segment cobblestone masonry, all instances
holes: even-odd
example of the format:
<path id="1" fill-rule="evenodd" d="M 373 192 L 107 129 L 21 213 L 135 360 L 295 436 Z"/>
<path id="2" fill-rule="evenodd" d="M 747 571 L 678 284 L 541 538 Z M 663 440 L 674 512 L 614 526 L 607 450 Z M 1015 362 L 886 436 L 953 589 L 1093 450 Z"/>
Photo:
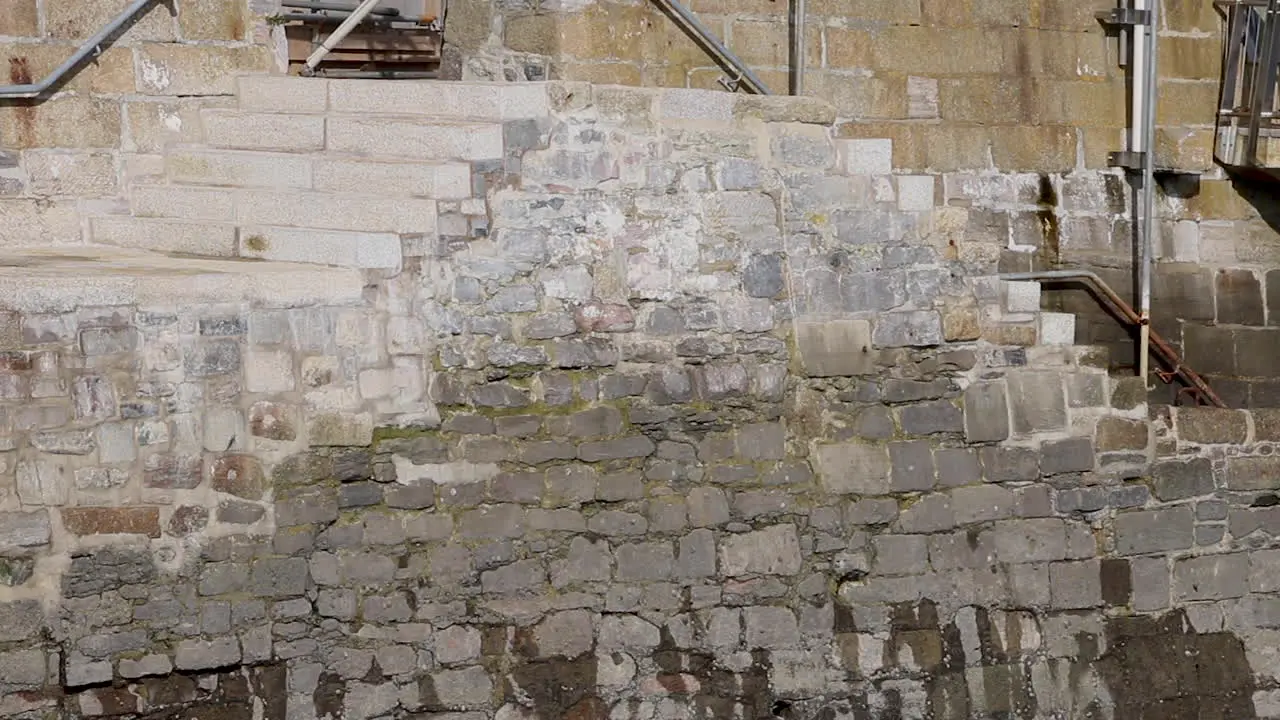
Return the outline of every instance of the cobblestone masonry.
<path id="1" fill-rule="evenodd" d="M 201 144 L 167 151 L 163 171 L 131 185 L 128 210 L 83 216 L 93 247 L 6 256 L 0 265 L 3 437 L 0 482 L 0 716 L 13 717 L 571 719 L 606 718 L 1279 718 L 1280 553 L 1268 547 L 1280 524 L 1280 417 L 1269 411 L 1148 410 L 1142 384 L 1108 377 L 1106 352 L 1072 345 L 1072 317 L 1040 311 L 1039 286 L 991 280 L 1002 247 L 964 207 L 937 207 L 968 176 L 894 174 L 890 139 L 839 139 L 831 108 L 816 101 L 565 84 L 493 86 L 243 79 L 237 108 L 208 111 Z M 165 261 L 135 248 L 224 256 L 221 260 Z M 1036 192 L 1041 179 L 1029 174 L 1010 193 Z M 95 276 L 75 265 L 98 252 Z"/>

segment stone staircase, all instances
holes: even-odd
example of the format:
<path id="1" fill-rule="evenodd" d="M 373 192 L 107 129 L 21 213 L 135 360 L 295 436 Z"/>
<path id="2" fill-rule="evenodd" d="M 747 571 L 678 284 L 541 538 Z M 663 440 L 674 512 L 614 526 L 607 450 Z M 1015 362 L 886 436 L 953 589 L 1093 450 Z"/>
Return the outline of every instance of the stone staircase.
<path id="1" fill-rule="evenodd" d="M 412 248 L 437 234 L 465 235 L 484 225 L 483 201 L 473 201 L 473 163 L 499 160 L 504 154 L 504 122 L 541 118 L 549 113 L 546 85 L 499 87 L 485 84 L 401 83 L 273 77 L 243 77 L 238 80 L 237 107 L 204 109 L 200 116 L 201 143 L 167 147 L 162 171 L 142 176 L 126 187 L 126 201 L 88 219 L 88 241 L 93 244 L 199 256 L 301 262 L 344 267 L 396 270 L 401 267 L 405 242 Z"/>

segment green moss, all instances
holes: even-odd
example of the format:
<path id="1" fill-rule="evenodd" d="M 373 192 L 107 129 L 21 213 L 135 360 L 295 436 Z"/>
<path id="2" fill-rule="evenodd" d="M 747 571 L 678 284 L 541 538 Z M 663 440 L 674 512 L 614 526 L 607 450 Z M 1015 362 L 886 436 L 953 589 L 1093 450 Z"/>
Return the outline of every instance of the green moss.
<path id="1" fill-rule="evenodd" d="M 437 436 L 440 434 L 438 429 L 433 429 L 410 427 L 403 427 L 386 426 L 375 428 L 373 432 L 373 446 L 376 448 L 379 443 L 386 440 L 415 438 L 427 436 Z"/>

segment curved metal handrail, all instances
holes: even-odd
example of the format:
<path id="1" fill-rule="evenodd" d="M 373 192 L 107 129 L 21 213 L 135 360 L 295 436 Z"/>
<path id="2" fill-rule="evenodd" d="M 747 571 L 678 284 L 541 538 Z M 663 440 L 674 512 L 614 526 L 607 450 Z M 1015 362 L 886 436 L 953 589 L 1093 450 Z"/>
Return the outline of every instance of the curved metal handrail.
<path id="1" fill-rule="evenodd" d="M 1084 281 L 1105 297 L 1130 324 L 1141 327 L 1142 317 L 1096 274 L 1086 270 L 1056 270 L 1046 271 L 1000 274 L 999 279 L 1007 281 Z M 1178 353 L 1152 328 L 1149 333 L 1151 346 L 1171 370 L 1170 376 L 1162 378 L 1167 382 L 1176 375 L 1217 408 L 1228 407 L 1201 376 L 1192 369 L 1184 366 Z"/>
<path id="2" fill-rule="evenodd" d="M 95 56 L 101 53 L 101 46 L 124 26 L 133 20 L 144 11 L 162 0 L 134 0 L 130 5 L 100 31 L 90 38 L 70 57 L 39 82 L 34 83 L 0 86 L 0 99 L 9 98 L 38 98 L 54 87 L 70 72 L 91 56 Z"/>

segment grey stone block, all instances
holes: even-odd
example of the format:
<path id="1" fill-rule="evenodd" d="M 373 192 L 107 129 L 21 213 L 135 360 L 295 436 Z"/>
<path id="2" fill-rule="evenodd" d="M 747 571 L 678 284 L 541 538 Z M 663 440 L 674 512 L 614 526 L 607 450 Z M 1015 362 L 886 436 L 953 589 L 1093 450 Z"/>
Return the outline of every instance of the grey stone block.
<path id="1" fill-rule="evenodd" d="M 493 691 L 491 678 L 486 670 L 478 665 L 460 669 L 439 671 L 429 675 L 430 700 L 426 707 L 431 710 L 462 709 L 486 705 L 490 701 Z"/>
<path id="2" fill-rule="evenodd" d="M 890 499 L 862 499 L 849 506 L 845 514 L 847 522 L 852 525 L 877 525 L 888 524 L 898 517 L 899 509 L 897 501 Z"/>
<path id="3" fill-rule="evenodd" d="M 241 662 L 241 654 L 238 640 L 232 636 L 210 640 L 184 640 L 176 646 L 174 665 L 179 670 L 209 670 L 233 666 Z"/>
<path id="4" fill-rule="evenodd" d="M 1188 549 L 1193 546 L 1194 536 L 1192 511 L 1187 505 L 1150 510 L 1126 512 L 1117 515 L 1114 523 L 1117 553 L 1121 555 L 1135 555 Z"/>
<path id="5" fill-rule="evenodd" d="M 1200 600 L 1219 600 L 1244 596 L 1250 591 L 1250 556 L 1246 553 L 1226 554 L 1184 558 L 1175 562 L 1173 572 L 1173 594 L 1175 602 L 1186 602 Z"/>
<path id="6" fill-rule="evenodd" d="M 1009 437 L 1010 423 L 1006 386 L 1000 382 L 978 382 L 967 388 L 964 394 L 964 428 L 966 441 L 973 443 L 1003 441 Z"/>
<path id="7" fill-rule="evenodd" d="M 854 376 L 874 372 L 879 353 L 872 349 L 870 323 L 864 320 L 850 319 L 825 322 L 809 321 L 798 321 L 795 327 L 796 350 L 799 355 L 803 372 L 810 377 Z"/>
<path id="8" fill-rule="evenodd" d="M 615 510 L 603 510 L 591 516 L 588 520 L 588 531 L 609 536 L 631 536 L 642 535 L 648 530 L 648 522 L 642 515 Z"/>
<path id="9" fill-rule="evenodd" d="M 547 582 L 547 571 L 538 560 L 522 560 L 481 574 L 481 586 L 484 592 L 505 595 L 531 593 Z"/>
<path id="10" fill-rule="evenodd" d="M 682 578 L 697 578 L 714 576 L 716 571 L 716 549 L 714 532 L 701 527 L 692 531 L 679 540 L 675 569 L 675 576 Z"/>
<path id="11" fill-rule="evenodd" d="M 980 482 L 982 478 L 982 472 L 977 452 L 968 448 L 939 448 L 934 451 L 934 456 L 938 477 L 938 484 L 945 487 L 954 486 L 962 486 Z"/>
<path id="12" fill-rule="evenodd" d="M 1051 563 L 1049 567 L 1051 601 L 1053 609 L 1070 610 L 1097 607 L 1103 604 L 1101 576 L 1101 566 L 1099 560 L 1083 560 L 1085 561 Z"/>
<path id="13" fill-rule="evenodd" d="M 937 400 L 901 407 L 898 412 L 902 431 L 910 435 L 931 435 L 941 433 L 958 433 L 964 430 L 964 420 L 962 411 L 951 402 L 946 400 Z"/>
<path id="14" fill-rule="evenodd" d="M 599 650 L 651 650 L 659 645 L 660 639 L 659 629 L 647 621 L 634 615 L 618 614 L 609 614 L 602 617 L 598 639 Z"/>
<path id="15" fill-rule="evenodd" d="M 983 447 L 980 456 L 985 478 L 988 482 L 999 482 L 1037 480 L 1040 474 L 1040 455 L 1030 448 L 1016 447 L 993 447 Z"/>
<path id="16" fill-rule="evenodd" d="M 31 512 L 0 512 L 0 551 L 10 554 L 16 551 L 28 551 L 48 544 L 51 539 L 51 527 L 47 509 Z"/>
<path id="17" fill-rule="evenodd" d="M 815 469 L 824 488 L 830 492 L 842 494 L 857 494 L 876 495 L 887 494 L 890 489 L 890 456 L 885 446 L 852 442 L 839 444 L 819 445 L 815 450 Z"/>
<path id="18" fill-rule="evenodd" d="M 1197 458 L 1188 462 L 1168 461 L 1155 464 L 1151 470 L 1154 493 L 1159 500 L 1166 501 L 1177 500 L 1211 494 L 1215 490 L 1211 462 L 1206 458 Z"/>
<path id="19" fill-rule="evenodd" d="M 954 528 L 957 523 L 950 495 L 943 493 L 935 493 L 924 496 L 903 510 L 898 519 L 898 528 L 905 533 L 927 533 Z"/>
<path id="20" fill-rule="evenodd" d="M 957 523 L 962 524 L 986 522 L 1010 517 L 1013 513 L 1015 499 L 1012 491 L 1004 487 L 996 485 L 979 485 L 968 487 L 960 487 L 951 491 L 951 503 Z"/>
<path id="21" fill-rule="evenodd" d="M 998 560 L 1009 563 L 1042 562 L 1067 559 L 1069 555 L 1066 528 L 1063 520 L 1055 518 L 1036 518 L 1032 519 L 1005 520 L 994 523 L 991 530 Z"/>
<path id="22" fill-rule="evenodd" d="M 1068 439 L 1046 442 L 1041 445 L 1040 471 L 1047 476 L 1075 472 L 1084 472 L 1091 471 L 1095 468 L 1096 457 L 1092 440 L 1085 438 L 1072 438 Z"/>
<path id="23" fill-rule="evenodd" d="M 1052 373 L 1024 372 L 1011 372 L 1007 378 L 1011 403 L 1012 429 L 1017 433 L 1042 432 L 1064 428 L 1066 424 L 1066 406 L 1062 376 Z"/>
<path id="24" fill-rule="evenodd" d="M 726 537 L 722 539 L 719 552 L 721 573 L 733 577 L 751 574 L 768 575 L 794 575 L 800 573 L 802 562 L 798 535 L 794 524 L 782 524 L 759 530 Z"/>
<path id="25" fill-rule="evenodd" d="M 250 582 L 251 592 L 258 597 L 280 598 L 301 596 L 306 592 L 309 576 L 308 564 L 306 558 L 263 558 L 255 562 L 252 567 Z"/>
<path id="26" fill-rule="evenodd" d="M 616 563 L 616 578 L 621 581 L 646 581 L 667 579 L 671 577 L 674 566 L 674 558 L 671 544 L 667 542 L 624 543 L 615 549 Z"/>
<path id="27" fill-rule="evenodd" d="M 578 458 L 586 462 L 599 462 L 604 460 L 646 457 L 652 454 L 656 449 L 656 445 L 648 437 L 641 435 L 627 437 L 604 441 L 585 443 L 578 447 Z"/>
<path id="28" fill-rule="evenodd" d="M 881 348 L 934 346 L 943 344 L 942 325 L 940 315 L 934 311 L 883 312 L 877 316 L 872 338 L 873 344 Z"/>
<path id="29" fill-rule="evenodd" d="M 1108 506 L 1111 491 L 1107 488 L 1099 486 L 1090 486 L 1057 491 L 1055 504 L 1059 513 L 1086 513 L 1095 512 Z"/>
<path id="30" fill-rule="evenodd" d="M 745 629 L 746 649 L 756 649 L 779 650 L 799 647 L 801 639 L 796 617 L 790 609 L 783 607 L 747 607 L 742 610 Z"/>
<path id="31" fill-rule="evenodd" d="M 878 575 L 914 575 L 924 573 L 928 568 L 928 535 L 879 535 L 872 539 L 873 557 L 872 571 Z"/>
<path id="32" fill-rule="evenodd" d="M 928 441 L 915 441 L 895 442 L 888 445 L 891 468 L 891 490 L 896 491 L 915 491 L 932 489 L 936 483 L 936 473 L 931 446 Z"/>

